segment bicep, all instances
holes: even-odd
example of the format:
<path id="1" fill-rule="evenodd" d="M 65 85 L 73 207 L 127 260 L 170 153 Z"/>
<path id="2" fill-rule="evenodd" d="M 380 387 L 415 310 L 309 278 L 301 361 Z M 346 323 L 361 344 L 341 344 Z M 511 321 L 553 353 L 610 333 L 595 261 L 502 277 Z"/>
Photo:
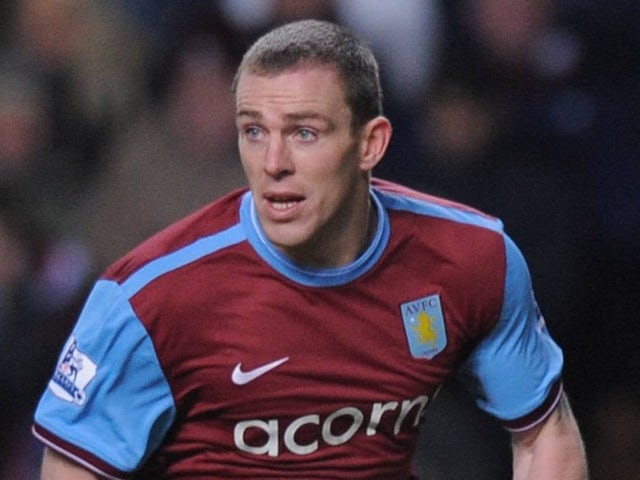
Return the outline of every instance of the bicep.
<path id="1" fill-rule="evenodd" d="M 548 416 L 544 421 L 526 430 L 517 432 L 512 432 L 512 443 L 514 451 L 530 449 L 543 437 L 554 437 L 556 429 L 559 429 L 561 420 L 563 416 L 560 410 L 564 409 L 563 405 L 564 401 L 564 394 L 562 394 L 561 400 L 556 407 Z"/>
<path id="2" fill-rule="evenodd" d="M 514 480 L 537 478 L 571 480 L 584 480 L 588 477 L 586 456 L 578 426 L 567 399 L 563 393 L 558 404 L 547 418 L 541 423 L 530 429 L 513 434 L 513 452 Z"/>
<path id="3" fill-rule="evenodd" d="M 513 433 L 512 436 L 514 447 L 531 448 L 537 441 L 542 441 L 546 438 L 552 441 L 557 438 L 572 437 L 578 434 L 577 424 L 566 396 L 563 392 L 557 405 L 545 420 L 539 424 L 527 430 L 519 432 Z"/>
<path id="4" fill-rule="evenodd" d="M 101 480 L 105 478 L 97 475 L 84 467 L 65 456 L 50 448 L 45 448 L 41 472 L 41 480 Z"/>

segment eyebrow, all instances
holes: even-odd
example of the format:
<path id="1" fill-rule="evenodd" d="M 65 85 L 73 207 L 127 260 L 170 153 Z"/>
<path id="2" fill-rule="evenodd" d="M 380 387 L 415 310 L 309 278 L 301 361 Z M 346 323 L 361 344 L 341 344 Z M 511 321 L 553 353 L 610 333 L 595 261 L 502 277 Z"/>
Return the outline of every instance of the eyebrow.
<path id="1" fill-rule="evenodd" d="M 290 113 L 284 115 L 286 123 L 294 123 L 306 120 L 315 120 L 320 121 L 328 127 L 333 127 L 335 126 L 333 122 L 325 116 L 313 111 L 303 111 Z M 254 110 L 241 110 L 237 112 L 236 117 L 246 117 L 252 119 L 259 120 L 264 117 L 262 113 Z"/>
<path id="2" fill-rule="evenodd" d="M 262 118 L 262 114 L 256 111 L 250 110 L 240 110 L 236 112 L 236 117 L 246 117 L 258 119 Z"/>

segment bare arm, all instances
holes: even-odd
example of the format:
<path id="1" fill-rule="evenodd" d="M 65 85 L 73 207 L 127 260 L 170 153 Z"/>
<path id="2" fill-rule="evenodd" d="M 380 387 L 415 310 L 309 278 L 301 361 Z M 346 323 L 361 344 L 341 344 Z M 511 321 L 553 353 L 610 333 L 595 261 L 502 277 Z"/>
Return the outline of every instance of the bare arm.
<path id="1" fill-rule="evenodd" d="M 52 449 L 46 447 L 44 455 L 41 473 L 41 480 L 103 480 L 104 477 L 101 477 Z"/>
<path id="2" fill-rule="evenodd" d="M 513 439 L 514 480 L 586 480 L 588 476 L 587 462 L 584 448 L 578 427 L 565 394 L 563 394 L 558 405 L 544 423 L 525 432 L 514 434 Z"/>

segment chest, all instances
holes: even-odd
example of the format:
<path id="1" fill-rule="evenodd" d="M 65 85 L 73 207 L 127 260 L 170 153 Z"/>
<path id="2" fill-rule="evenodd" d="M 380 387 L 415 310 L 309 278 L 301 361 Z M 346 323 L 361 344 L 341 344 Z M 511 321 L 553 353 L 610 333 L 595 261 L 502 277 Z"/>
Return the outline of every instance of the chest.
<path id="1" fill-rule="evenodd" d="M 166 446 L 167 452 L 189 445 L 207 445 L 197 452 L 204 461 L 212 455 L 239 455 L 258 464 L 276 462 L 323 461 L 340 454 L 345 462 L 370 462 L 372 450 L 388 456 L 392 450 L 400 463 L 408 459 L 422 415 L 443 381 L 453 374 L 495 316 L 494 299 L 474 287 L 476 280 L 444 262 L 428 262 L 407 255 L 385 258 L 377 268 L 353 282 L 335 287 L 306 287 L 285 278 L 255 262 L 228 258 L 229 269 L 219 269 L 218 264 L 189 267 L 147 288 L 149 299 L 162 298 L 162 308 L 140 296 L 132 305 L 147 326 L 173 394 L 178 414 L 174 441 Z M 216 464 L 224 463 L 225 458 L 217 458 Z"/>
<path id="2" fill-rule="evenodd" d="M 464 296 L 452 294 L 446 280 L 437 275 L 403 275 L 365 278 L 348 285 L 329 288 L 307 288 L 273 275 L 231 275 L 221 278 L 205 275 L 189 287 L 189 301 L 178 301 L 183 292 L 172 290 L 179 308 L 162 309 L 152 332 L 161 362 L 173 388 L 178 407 L 202 402 L 230 417 L 243 418 L 250 416 L 328 414 L 348 406 L 367 412 L 374 405 L 432 397 L 445 379 L 455 371 L 476 340 L 478 333 L 474 328 L 486 314 L 482 306 Z"/>

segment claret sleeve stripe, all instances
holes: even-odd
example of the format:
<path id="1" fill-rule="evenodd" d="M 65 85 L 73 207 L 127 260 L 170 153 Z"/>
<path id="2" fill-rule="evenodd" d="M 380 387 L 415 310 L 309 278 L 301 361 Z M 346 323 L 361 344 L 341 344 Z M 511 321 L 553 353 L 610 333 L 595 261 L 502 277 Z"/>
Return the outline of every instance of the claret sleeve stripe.
<path id="1" fill-rule="evenodd" d="M 125 471 L 118 470 L 98 457 L 77 447 L 43 428 L 36 423 L 32 428 L 33 434 L 46 445 L 90 470 L 110 480 L 124 480 L 130 477 L 130 473 Z"/>
<path id="2" fill-rule="evenodd" d="M 123 283 L 122 288 L 129 298 L 133 296 L 149 283 L 160 276 L 197 260 L 216 251 L 241 242 L 245 239 L 245 234 L 241 226 L 238 224 L 216 234 L 201 238 L 186 246 L 176 251 L 156 259 L 147 264 L 134 273 Z"/>

